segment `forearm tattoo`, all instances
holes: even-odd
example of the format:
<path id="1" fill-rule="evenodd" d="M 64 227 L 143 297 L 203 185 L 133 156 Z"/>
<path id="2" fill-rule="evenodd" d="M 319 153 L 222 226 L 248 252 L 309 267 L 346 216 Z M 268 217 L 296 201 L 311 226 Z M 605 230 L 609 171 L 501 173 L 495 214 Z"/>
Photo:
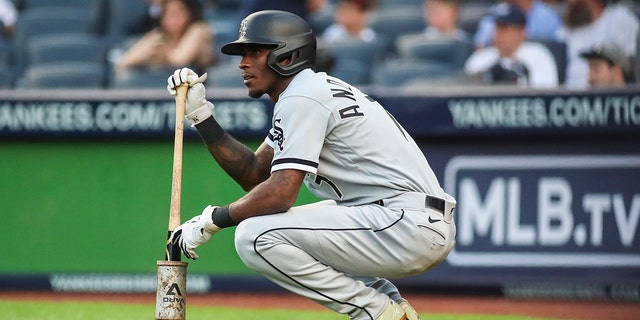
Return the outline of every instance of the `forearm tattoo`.
<path id="1" fill-rule="evenodd" d="M 231 177 L 246 190 L 250 190 L 258 184 L 266 180 L 269 176 L 270 165 L 271 159 L 259 153 L 257 154 L 241 143 L 227 135 L 217 142 L 219 143 L 207 146 L 210 153 L 229 176 Z"/>

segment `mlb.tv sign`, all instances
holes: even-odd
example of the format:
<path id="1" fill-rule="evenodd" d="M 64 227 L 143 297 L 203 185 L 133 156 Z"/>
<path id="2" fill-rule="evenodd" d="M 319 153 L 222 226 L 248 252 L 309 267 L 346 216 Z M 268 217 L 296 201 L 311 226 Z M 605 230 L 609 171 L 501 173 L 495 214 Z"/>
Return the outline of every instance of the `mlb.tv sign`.
<path id="1" fill-rule="evenodd" d="M 445 189 L 457 198 L 458 204 L 456 209 L 457 243 L 447 260 L 453 266 L 466 267 L 640 267 L 640 240 L 638 234 L 638 226 L 640 218 L 640 155 L 492 155 L 488 156 L 459 156 L 451 159 L 445 169 Z"/>

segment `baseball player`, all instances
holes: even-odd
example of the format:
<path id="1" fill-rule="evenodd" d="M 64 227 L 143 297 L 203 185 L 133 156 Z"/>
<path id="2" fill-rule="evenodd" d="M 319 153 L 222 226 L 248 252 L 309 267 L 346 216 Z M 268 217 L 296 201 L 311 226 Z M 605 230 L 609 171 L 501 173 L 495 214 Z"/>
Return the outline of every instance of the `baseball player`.
<path id="1" fill-rule="evenodd" d="M 227 134 L 212 115 L 213 105 L 205 99 L 204 79 L 187 68 L 177 70 L 168 79 L 168 91 L 174 95 L 176 86 L 188 82 L 186 118 L 194 125 L 212 156 L 226 172 L 248 192 L 231 204 L 206 207 L 201 214 L 184 223 L 173 232 L 171 240 L 178 244 L 186 258 L 198 259 L 195 249 L 206 242 L 220 229 L 235 226 L 235 247 L 242 261 L 249 267 L 281 286 L 353 319 L 384 320 L 419 319 L 418 315 L 387 278 L 410 276 L 429 270 L 444 260 L 454 245 L 455 231 L 453 216 L 455 200 L 444 192 L 423 154 L 414 141 L 396 120 L 375 100 L 351 85 L 324 73 L 316 73 L 313 69 L 316 50 L 316 39 L 307 23 L 296 15 L 282 11 L 267 10 L 251 14 L 242 21 L 238 39 L 223 46 L 220 50 L 226 54 L 243 56 L 238 64 L 250 97 L 259 98 L 266 93 L 275 104 L 272 127 L 264 142 L 254 152 Z M 303 184 L 323 202 L 293 207 Z"/>

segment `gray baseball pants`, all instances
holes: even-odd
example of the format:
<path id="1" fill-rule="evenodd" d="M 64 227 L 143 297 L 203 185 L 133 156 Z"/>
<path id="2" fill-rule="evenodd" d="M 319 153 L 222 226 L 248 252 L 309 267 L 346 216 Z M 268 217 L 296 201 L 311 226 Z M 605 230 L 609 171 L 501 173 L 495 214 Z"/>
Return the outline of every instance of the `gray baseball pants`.
<path id="1" fill-rule="evenodd" d="M 398 290 L 387 278 L 404 277 L 421 273 L 434 267 L 446 258 L 455 244 L 455 226 L 452 216 L 430 208 L 425 208 L 423 194 L 407 193 L 389 200 L 385 198 L 385 205 L 339 206 L 332 201 L 326 201 L 295 207 L 284 213 L 249 218 L 239 224 L 235 233 L 235 247 L 240 257 L 246 265 L 289 291 L 308 298 L 339 313 L 349 315 L 351 319 L 361 319 L 374 320 L 383 312 L 389 298 L 397 301 L 401 300 Z"/>

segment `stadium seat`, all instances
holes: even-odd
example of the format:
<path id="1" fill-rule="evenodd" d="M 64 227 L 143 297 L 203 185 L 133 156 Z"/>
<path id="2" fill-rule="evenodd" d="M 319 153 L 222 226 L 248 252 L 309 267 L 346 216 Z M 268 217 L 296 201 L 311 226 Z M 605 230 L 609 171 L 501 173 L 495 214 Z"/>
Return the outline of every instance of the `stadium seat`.
<path id="1" fill-rule="evenodd" d="M 313 30 L 316 35 L 321 35 L 325 31 L 327 27 L 334 23 L 334 13 L 335 7 L 328 4 L 324 9 L 313 13 L 309 16 L 308 21 Z"/>
<path id="2" fill-rule="evenodd" d="M 401 36 L 398 40 L 396 45 L 400 57 L 404 59 L 443 63 L 450 65 L 455 70 L 462 69 L 466 60 L 473 50 L 473 45 L 471 41 L 455 39 L 429 39 L 420 34 Z"/>
<path id="3" fill-rule="evenodd" d="M 10 60 L 11 47 L 10 43 L 0 40 L 0 69 L 4 68 L 9 66 Z"/>
<path id="4" fill-rule="evenodd" d="M 238 62 L 228 62 L 209 68 L 208 73 L 207 85 L 213 88 L 247 88 L 244 84 L 243 79 L 241 75 L 241 71 L 238 67 Z"/>
<path id="5" fill-rule="evenodd" d="M 224 63 L 229 62 L 232 58 L 232 56 L 222 54 L 219 49 L 225 44 L 234 41 L 238 38 L 238 25 L 237 21 L 232 22 L 230 21 L 223 22 L 219 21 L 215 23 L 209 21 L 209 23 L 212 27 L 214 38 L 213 44 L 214 46 L 213 54 L 215 54 L 218 60 Z"/>
<path id="6" fill-rule="evenodd" d="M 567 46 L 565 42 L 552 40 L 533 40 L 533 42 L 537 42 L 543 44 L 550 51 L 553 56 L 556 63 L 558 74 L 558 80 L 559 84 L 563 84 L 566 76 L 567 56 Z"/>
<path id="7" fill-rule="evenodd" d="M 12 84 L 13 76 L 10 70 L 9 70 L 5 68 L 0 68 L 0 89 L 10 89 Z"/>
<path id="8" fill-rule="evenodd" d="M 379 4 L 380 8 L 385 9 L 391 9 L 400 7 L 411 8 L 417 8 L 422 6 L 424 0 L 379 0 Z"/>
<path id="9" fill-rule="evenodd" d="M 108 87 L 114 89 L 152 88 L 159 89 L 166 88 L 168 76 L 174 72 L 176 68 L 160 68 L 156 69 L 146 68 L 132 68 L 125 70 L 116 70 L 112 75 Z"/>
<path id="10" fill-rule="evenodd" d="M 456 87 L 462 88 L 479 87 L 483 85 L 476 77 L 470 76 L 463 73 L 454 73 L 448 76 L 429 78 L 413 78 L 407 81 L 397 89 L 405 93 L 424 93 L 424 89 L 431 88 Z"/>
<path id="11" fill-rule="evenodd" d="M 20 4 L 23 9 L 27 9 L 41 7 L 64 7 L 87 8 L 91 8 L 99 2 L 102 1 L 110 1 L 108 0 L 20 0 Z"/>
<path id="12" fill-rule="evenodd" d="M 336 59 L 332 69 L 326 73 L 332 76 L 336 77 L 350 84 L 357 85 L 368 85 L 371 81 L 371 66 L 366 64 L 361 61 L 354 59 Z"/>
<path id="13" fill-rule="evenodd" d="M 424 19 L 422 7 L 418 9 L 414 8 L 404 9 L 406 8 L 396 9 L 379 9 L 371 13 L 368 23 L 369 27 L 373 29 L 386 43 L 385 50 L 389 51 L 387 55 L 392 55 L 395 51 L 395 44 L 398 37 L 402 35 L 416 33 L 425 29 L 426 25 Z"/>
<path id="14" fill-rule="evenodd" d="M 383 60 L 383 44 L 379 42 L 349 41 L 337 41 L 335 42 L 322 42 L 318 44 L 318 48 L 326 52 L 333 57 L 334 63 L 333 68 L 327 73 L 341 78 L 344 80 L 353 84 L 366 84 L 370 82 L 372 66 Z"/>
<path id="15" fill-rule="evenodd" d="M 16 67 L 18 72 L 22 72 L 26 66 L 26 59 L 28 47 L 32 39 L 45 35 L 58 34 L 72 34 L 83 33 L 92 34 L 94 25 L 90 12 L 84 9 L 59 8 L 47 8 L 43 7 L 25 10 L 20 15 L 15 25 L 14 43 L 12 53 L 13 63 Z"/>
<path id="16" fill-rule="evenodd" d="M 373 78 L 372 85 L 390 88 L 398 88 L 415 79 L 431 79 L 441 77 L 448 77 L 452 75 L 452 71 L 451 68 L 444 64 L 438 63 L 432 63 L 421 61 L 395 60 L 390 60 L 376 67 L 373 72 Z"/>
<path id="17" fill-rule="evenodd" d="M 24 76 L 17 88 L 24 89 L 59 89 L 63 88 L 70 89 L 76 89 L 78 88 L 87 89 L 91 88 L 96 89 L 100 89 L 104 88 L 105 82 L 105 70 L 103 64 L 89 63 L 58 63 L 60 64 L 44 65 L 31 67 L 26 70 Z"/>
<path id="18" fill-rule="evenodd" d="M 481 19 L 485 16 L 489 14 L 489 8 L 496 3 L 493 1 L 466 1 L 460 5 L 458 20 L 458 24 L 460 28 L 466 31 L 469 35 L 473 35 L 477 30 L 478 25 Z"/>
<path id="19" fill-rule="evenodd" d="M 106 52 L 107 46 L 101 38 L 87 34 L 80 34 L 50 35 L 35 38 L 28 46 L 28 66 L 51 63 L 64 62 L 92 62 L 105 64 L 106 60 Z"/>
<path id="20" fill-rule="evenodd" d="M 147 13 L 147 1 L 116 0 L 108 0 L 108 4 L 106 10 L 108 11 L 105 32 L 111 44 L 116 44 L 140 32 L 139 28 Z"/>

